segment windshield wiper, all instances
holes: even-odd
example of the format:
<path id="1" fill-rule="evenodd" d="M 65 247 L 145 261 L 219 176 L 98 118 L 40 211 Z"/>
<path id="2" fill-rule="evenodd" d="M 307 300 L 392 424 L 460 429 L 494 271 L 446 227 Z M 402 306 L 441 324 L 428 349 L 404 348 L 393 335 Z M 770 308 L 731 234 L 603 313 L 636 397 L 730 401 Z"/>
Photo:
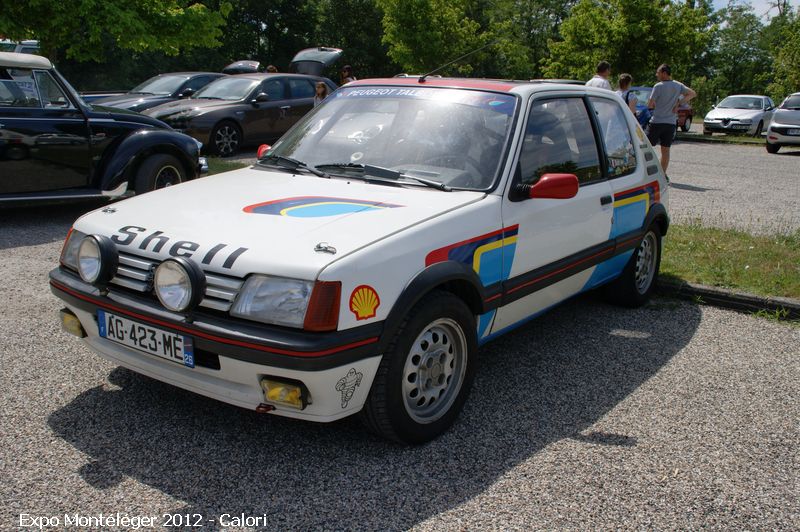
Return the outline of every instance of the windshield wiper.
<path id="1" fill-rule="evenodd" d="M 221 97 L 207 96 L 195 96 L 196 99 L 204 99 L 219 100 L 223 99 Z"/>
<path id="2" fill-rule="evenodd" d="M 277 166 L 288 169 L 293 170 L 301 169 L 309 172 L 319 177 L 330 178 L 330 175 L 312 166 L 308 166 L 305 162 L 289 157 L 278 155 L 269 155 L 258 161 L 263 162 L 272 161 Z"/>
<path id="3" fill-rule="evenodd" d="M 324 167 L 327 168 L 353 169 L 361 171 L 364 175 L 392 181 L 398 181 L 401 179 L 407 179 L 412 180 L 424 185 L 444 191 L 451 191 L 452 188 L 440 182 L 423 178 L 387 168 L 373 165 L 356 163 L 329 163 L 325 164 L 317 164 L 316 168 Z"/>

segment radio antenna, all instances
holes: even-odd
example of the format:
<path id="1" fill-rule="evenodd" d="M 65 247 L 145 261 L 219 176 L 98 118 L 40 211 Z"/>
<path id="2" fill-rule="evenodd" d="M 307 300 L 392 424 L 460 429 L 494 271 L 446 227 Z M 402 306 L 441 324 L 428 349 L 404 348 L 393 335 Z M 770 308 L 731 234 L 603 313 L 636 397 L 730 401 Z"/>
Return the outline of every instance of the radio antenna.
<path id="1" fill-rule="evenodd" d="M 452 61 L 433 70 L 421 76 L 418 81 L 420 83 L 424 83 L 427 77 L 432 75 L 453 64 L 469 56 L 479 52 L 490 46 L 491 46 L 499 42 L 501 39 L 501 37 L 490 42 L 479 48 L 469 52 L 457 58 Z"/>

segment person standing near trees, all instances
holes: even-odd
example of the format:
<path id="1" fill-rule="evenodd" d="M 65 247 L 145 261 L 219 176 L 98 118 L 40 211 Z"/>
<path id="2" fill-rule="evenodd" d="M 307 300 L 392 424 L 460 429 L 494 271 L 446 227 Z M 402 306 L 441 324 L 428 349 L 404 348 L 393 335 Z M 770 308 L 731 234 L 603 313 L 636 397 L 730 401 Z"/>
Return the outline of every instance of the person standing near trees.
<path id="1" fill-rule="evenodd" d="M 624 73 L 619 75 L 618 81 L 619 87 L 617 93 L 625 102 L 633 114 L 636 115 L 636 108 L 638 99 L 635 93 L 631 91 L 632 77 L 630 74 Z"/>
<path id="2" fill-rule="evenodd" d="M 670 148 L 676 131 L 677 113 L 680 105 L 689 101 L 696 96 L 696 92 L 682 83 L 672 80 L 671 75 L 671 67 L 667 64 L 662 64 L 657 69 L 656 76 L 659 81 L 654 87 L 647 105 L 652 111 L 652 117 L 647 129 L 647 136 L 653 146 L 661 144 L 661 165 L 666 175 L 670 159 Z"/>
<path id="3" fill-rule="evenodd" d="M 345 65 L 341 71 L 341 85 L 345 85 L 345 84 L 356 80 L 357 79 L 353 74 L 352 67 L 349 65 Z"/>
<path id="4" fill-rule="evenodd" d="M 597 64 L 596 73 L 593 78 L 586 82 L 586 86 L 596 87 L 605 89 L 611 91 L 612 88 L 608 79 L 610 75 L 611 71 L 610 63 L 606 61 L 602 61 Z"/>

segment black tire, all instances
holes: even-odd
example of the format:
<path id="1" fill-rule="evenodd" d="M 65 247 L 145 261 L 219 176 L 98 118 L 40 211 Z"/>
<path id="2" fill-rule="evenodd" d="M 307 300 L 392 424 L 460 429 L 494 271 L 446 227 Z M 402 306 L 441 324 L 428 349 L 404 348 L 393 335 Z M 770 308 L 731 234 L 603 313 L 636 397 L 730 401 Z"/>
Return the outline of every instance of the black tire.
<path id="1" fill-rule="evenodd" d="M 618 305 L 634 308 L 645 304 L 650 298 L 656 286 L 660 266 L 661 254 L 661 233 L 657 225 L 652 225 L 647 230 L 640 244 L 635 250 L 620 276 L 614 281 L 604 287 L 604 294 L 607 300 Z M 647 268 L 647 272 L 642 271 L 643 266 Z M 642 279 L 646 272 L 648 279 Z"/>
<path id="2" fill-rule="evenodd" d="M 779 152 L 780 146 L 779 144 L 770 144 L 768 141 L 766 144 L 766 148 L 767 152 L 771 154 L 775 154 Z"/>
<path id="3" fill-rule="evenodd" d="M 242 144 L 242 130 L 238 125 L 231 121 L 226 120 L 217 124 L 211 132 L 209 150 L 215 154 L 224 157 L 232 156 L 238 151 Z"/>
<path id="4" fill-rule="evenodd" d="M 135 191 L 137 195 L 161 188 L 178 184 L 187 180 L 186 170 L 177 158 L 168 154 L 155 154 L 148 157 L 140 166 L 136 174 L 135 187 Z"/>
<path id="5" fill-rule="evenodd" d="M 682 126 L 681 125 L 681 130 L 684 132 L 689 132 L 692 124 L 692 118 L 691 116 L 687 116 Z"/>
<path id="6" fill-rule="evenodd" d="M 753 136 L 756 138 L 760 138 L 762 133 L 763 127 L 763 121 L 760 121 L 757 126 L 757 128 Z"/>
<path id="7" fill-rule="evenodd" d="M 380 364 L 365 405 L 360 415 L 367 428 L 380 436 L 405 444 L 419 444 L 432 440 L 447 430 L 456 419 L 469 393 L 475 374 L 477 346 L 475 317 L 463 301 L 449 292 L 435 291 L 425 297 L 413 307 L 404 320 Z"/>

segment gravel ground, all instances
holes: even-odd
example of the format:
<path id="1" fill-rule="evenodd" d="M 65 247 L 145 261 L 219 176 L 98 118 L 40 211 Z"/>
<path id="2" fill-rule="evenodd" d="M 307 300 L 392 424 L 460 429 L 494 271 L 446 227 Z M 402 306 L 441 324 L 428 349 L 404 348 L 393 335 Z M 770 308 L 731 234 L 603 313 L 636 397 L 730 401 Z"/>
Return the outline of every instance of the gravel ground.
<path id="1" fill-rule="evenodd" d="M 263 516 L 265 529 L 340 530 L 613 529 L 793 529 L 800 523 L 798 429 L 800 418 L 800 329 L 732 312 L 661 299 L 638 311 L 615 308 L 586 297 L 571 301 L 517 331 L 482 348 L 476 385 L 455 428 L 424 447 L 403 448 L 369 436 L 353 418 L 324 426 L 257 414 L 209 400 L 113 366 L 58 329 L 56 312 L 61 306 L 47 288 L 46 272 L 56 264 L 62 239 L 80 206 L 0 212 L 0 274 L 6 281 L 0 288 L 0 357 L 2 425 L 0 432 L 0 529 L 19 528 L 20 512 L 37 516 L 92 515 L 119 512 L 132 516 L 160 516 L 165 513 L 202 514 L 206 530 L 220 529 L 220 514 Z"/>
<path id="2" fill-rule="evenodd" d="M 768 154 L 763 146 L 678 142 L 672 146 L 669 173 L 671 180 L 671 192 L 670 214 L 675 223 L 699 222 L 703 225 L 744 230 L 753 233 L 789 233 L 800 230 L 800 149 L 784 148 L 777 154 Z"/>

